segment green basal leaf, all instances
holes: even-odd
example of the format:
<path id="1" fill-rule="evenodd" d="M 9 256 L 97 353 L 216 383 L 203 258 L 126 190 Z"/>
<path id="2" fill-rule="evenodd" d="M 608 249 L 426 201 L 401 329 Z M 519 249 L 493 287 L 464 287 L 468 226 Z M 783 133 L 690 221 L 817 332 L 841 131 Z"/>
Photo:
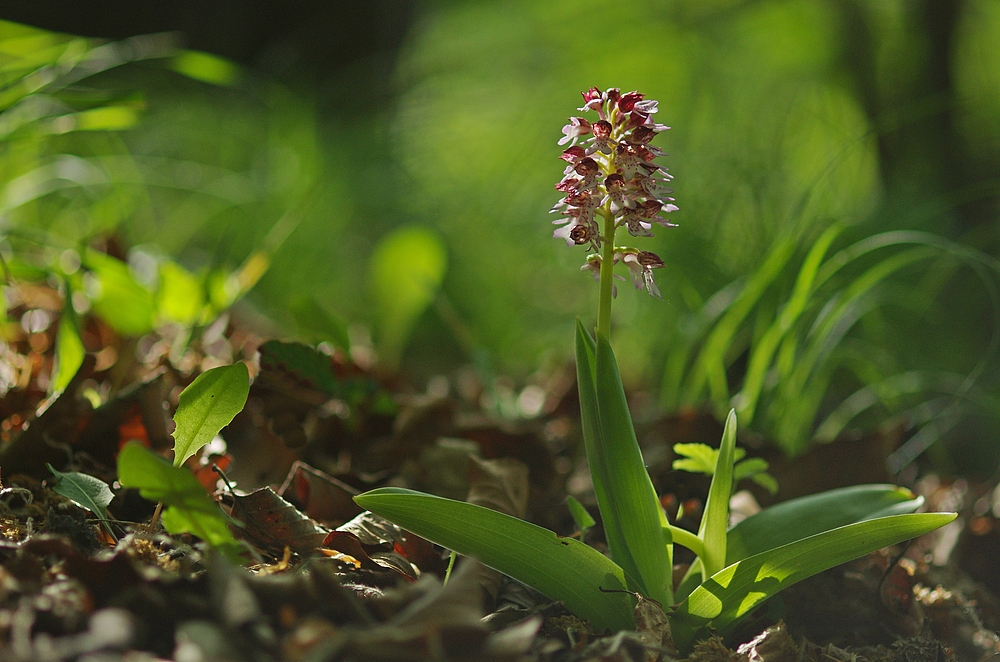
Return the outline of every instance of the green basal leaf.
<path id="1" fill-rule="evenodd" d="M 737 425 L 735 410 L 731 410 L 726 421 L 715 468 L 698 534 L 704 544 L 704 554 L 701 558 L 703 566 L 704 575 L 711 576 L 720 570 L 725 566 L 727 542 L 727 533 L 729 513 L 729 500 L 732 489 Z"/>
<path id="2" fill-rule="evenodd" d="M 598 504 L 603 520 L 603 526 L 611 557 L 623 570 L 632 590 L 640 591 L 639 573 L 617 519 L 613 516 L 614 510 L 609 492 L 610 478 L 607 465 L 602 458 L 604 446 L 599 418 L 595 380 L 596 342 L 577 318 L 576 354 L 578 387 L 580 400 L 582 430 L 588 462 Z"/>
<path id="3" fill-rule="evenodd" d="M 82 364 L 86 353 L 79 331 L 75 314 L 69 296 L 61 315 L 57 331 L 55 354 L 55 366 L 50 384 L 50 390 L 51 394 L 61 393 L 70 383 Z"/>
<path id="4" fill-rule="evenodd" d="M 236 364 L 214 368 L 201 374 L 180 394 L 178 407 L 174 417 L 176 428 L 173 434 L 175 440 L 174 451 L 174 465 L 179 466 L 215 437 L 244 407 L 249 393 L 249 374 L 245 363 Z"/>
<path id="5" fill-rule="evenodd" d="M 175 534 L 190 533 L 233 558 L 238 558 L 237 551 L 242 548 L 232 535 L 227 525 L 228 519 L 218 505 L 209 495 L 191 472 L 181 467 L 173 466 L 141 445 L 135 442 L 126 444 L 119 454 L 117 464 L 119 481 L 124 487 L 137 488 L 142 496 L 150 501 L 163 502 L 167 507 L 162 516 L 163 525 L 168 532 Z"/>
<path id="6" fill-rule="evenodd" d="M 403 528 L 457 553 L 471 557 L 536 589 L 552 599 L 560 600 L 575 614 L 590 621 L 600 631 L 606 629 L 634 629 L 633 602 L 629 595 L 620 592 L 608 593 L 600 589 L 621 591 L 626 588 L 625 578 L 621 568 L 592 548 L 574 539 L 557 537 L 553 532 L 516 518 L 483 507 L 399 488 L 380 488 L 355 497 L 358 505 L 392 521 Z"/>
<path id="7" fill-rule="evenodd" d="M 613 351 L 607 339 L 599 335 L 597 341 L 595 381 L 598 409 L 598 419 L 601 432 L 598 438 L 603 443 L 598 446 L 596 459 L 601 466 L 606 467 L 608 483 L 605 487 L 611 511 L 601 511 L 606 528 L 609 522 L 619 529 L 639 574 L 632 578 L 639 582 L 642 594 L 663 604 L 672 604 L 672 547 L 663 530 L 667 522 L 646 469 L 636 437 Z"/>
<path id="8" fill-rule="evenodd" d="M 675 611 L 672 621 L 675 642 L 682 652 L 688 651 L 699 634 L 710 628 L 724 635 L 755 607 L 778 592 L 803 579 L 881 548 L 917 537 L 946 524 L 957 516 L 953 513 L 896 515 L 855 523 L 793 542 L 741 560 L 716 573 L 694 591 Z"/>
<path id="9" fill-rule="evenodd" d="M 593 527 L 596 523 L 592 516 L 576 498 L 569 494 L 566 499 L 567 505 L 576 525 L 582 536 L 587 530 Z"/>
<path id="10" fill-rule="evenodd" d="M 816 534 L 867 519 L 895 514 L 912 513 L 922 504 L 923 499 L 900 487 L 884 484 L 851 486 L 790 500 L 771 507 L 741 521 L 729 530 L 727 538 L 727 565 L 758 553 Z"/>
<path id="11" fill-rule="evenodd" d="M 45 464 L 49 470 L 58 480 L 51 488 L 57 493 L 69 499 L 78 505 L 93 513 L 103 520 L 107 520 L 107 507 L 114 497 L 108 485 L 98 478 L 79 472 L 58 472 L 49 463 Z"/>

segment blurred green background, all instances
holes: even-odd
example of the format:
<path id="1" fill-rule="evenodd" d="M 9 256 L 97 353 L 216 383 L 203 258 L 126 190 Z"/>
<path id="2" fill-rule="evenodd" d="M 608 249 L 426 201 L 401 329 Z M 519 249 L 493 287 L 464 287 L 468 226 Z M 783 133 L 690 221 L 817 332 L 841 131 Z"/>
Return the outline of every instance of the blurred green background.
<path id="1" fill-rule="evenodd" d="M 674 128 L 656 139 L 674 180 L 678 225 L 637 246 L 658 253 L 668 265 L 656 273 L 663 301 L 622 286 L 614 312 L 614 342 L 626 382 L 667 411 L 705 406 L 718 414 L 735 405 L 759 432 L 794 453 L 853 427 L 874 428 L 889 416 L 902 417 L 919 450 L 944 436 L 944 462 L 990 469 L 997 461 L 996 295 L 1000 174 L 1000 6 L 990 0 L 777 0 L 689 2 L 384 2 L 344 10 L 303 1 L 275 10 L 253 1 L 68 14 L 39 3 L 16 2 L 0 10 L 1 93 L 24 92 L 0 104 L 2 219 L 11 252 L 26 235 L 60 249 L 115 235 L 134 268 L 168 257 L 191 273 L 236 273 L 251 290 L 237 310 L 276 335 L 344 343 L 344 324 L 369 328 L 381 357 L 421 388 L 428 378 L 471 364 L 522 384 L 540 368 L 551 370 L 571 357 L 574 318 L 595 319 L 597 286 L 579 270 L 586 252 L 553 239 L 548 209 L 558 200 L 560 130 L 589 86 L 637 89 L 660 101 L 659 121 Z M 101 69 L 87 64 L 106 41 L 167 30 L 171 35 L 131 40 Z M 82 73 L 49 95 L 42 85 L 62 65 Z M 23 27 L 18 22 L 91 37 L 83 40 Z"/>

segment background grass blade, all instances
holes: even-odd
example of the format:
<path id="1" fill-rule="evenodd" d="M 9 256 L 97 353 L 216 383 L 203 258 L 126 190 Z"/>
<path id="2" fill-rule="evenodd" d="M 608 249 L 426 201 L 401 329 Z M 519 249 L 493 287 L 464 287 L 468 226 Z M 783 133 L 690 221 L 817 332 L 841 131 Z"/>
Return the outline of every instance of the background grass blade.
<path id="1" fill-rule="evenodd" d="M 622 569 L 594 549 L 574 539 L 557 537 L 553 532 L 524 521 L 483 507 L 399 488 L 380 488 L 355 497 L 358 505 L 392 521 L 407 530 L 460 554 L 469 556 L 534 588 L 553 599 L 560 600 L 576 615 L 589 620 L 598 629 L 635 629 L 632 598 L 623 592 L 607 593 L 600 589 L 626 590 Z"/>
<path id="2" fill-rule="evenodd" d="M 689 649 L 698 633 L 709 627 L 724 634 L 761 602 L 797 582 L 832 567 L 884 547 L 916 537 L 947 524 L 957 516 L 953 513 L 895 515 L 851 524 L 751 556 L 728 566 L 711 577 L 694 591 L 678 608 L 673 619 L 675 641 L 681 651 Z"/>

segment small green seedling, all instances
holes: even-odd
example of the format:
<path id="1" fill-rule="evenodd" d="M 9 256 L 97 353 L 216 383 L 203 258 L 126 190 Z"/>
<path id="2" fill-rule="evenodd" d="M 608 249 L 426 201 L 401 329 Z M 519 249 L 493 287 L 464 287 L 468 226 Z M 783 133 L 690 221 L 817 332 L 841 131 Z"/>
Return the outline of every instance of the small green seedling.
<path id="1" fill-rule="evenodd" d="M 635 629 L 633 593 L 674 607 L 671 622 L 676 645 L 683 654 L 711 630 L 725 634 L 761 602 L 802 579 L 872 551 L 922 535 L 955 519 L 955 513 L 915 514 L 922 501 L 904 489 L 882 485 L 861 486 L 794 500 L 763 511 L 728 529 L 730 495 L 736 480 L 746 475 L 764 476 L 760 465 L 737 464 L 735 411 L 729 414 L 720 447 L 711 469 L 713 480 L 697 534 L 669 525 L 642 460 L 610 341 L 611 304 L 615 293 L 613 265 L 625 263 L 636 288 L 660 296 L 651 270 L 664 265 L 656 254 L 614 244 L 617 229 L 625 227 L 631 236 L 650 236 L 651 225 L 673 226 L 658 214 L 677 210 L 665 184 L 671 177 L 653 160 L 663 153 L 649 142 L 664 127 L 653 120 L 658 103 L 639 94 L 593 88 L 584 93 L 584 110 L 597 111 L 598 121 L 572 117 L 559 144 L 571 143 L 561 157 L 570 164 L 557 188 L 566 195 L 553 210 L 562 212 L 555 235 L 571 245 L 588 245 L 593 251 L 583 266 L 597 277 L 600 291 L 596 338 L 579 322 L 576 337 L 577 377 L 586 452 L 611 558 L 572 538 L 562 538 L 543 528 L 482 507 L 398 488 L 380 488 L 354 498 L 359 505 L 459 554 L 468 555 L 543 592 L 600 629 Z M 677 543 L 694 550 L 698 558 L 676 590 L 672 580 L 673 545 Z"/>
<path id="2" fill-rule="evenodd" d="M 60 472 L 54 469 L 48 462 L 46 466 L 55 477 L 56 481 L 52 488 L 56 493 L 67 498 L 97 516 L 112 539 L 117 539 L 110 526 L 107 507 L 113 499 L 114 495 L 107 484 L 96 477 L 78 472 Z"/>
<path id="3" fill-rule="evenodd" d="M 236 560 L 242 548 L 234 539 L 227 526 L 228 519 L 190 471 L 180 466 L 214 438 L 244 408 L 249 392 L 249 374 L 245 363 L 236 364 L 214 368 L 203 373 L 181 392 L 175 416 L 174 457 L 172 465 L 137 443 L 129 443 L 120 452 L 118 458 L 118 474 L 120 483 L 125 487 L 138 488 L 143 497 L 158 502 L 151 525 L 155 526 L 163 507 L 168 506 L 162 516 L 164 528 L 171 533 L 191 533 Z"/>

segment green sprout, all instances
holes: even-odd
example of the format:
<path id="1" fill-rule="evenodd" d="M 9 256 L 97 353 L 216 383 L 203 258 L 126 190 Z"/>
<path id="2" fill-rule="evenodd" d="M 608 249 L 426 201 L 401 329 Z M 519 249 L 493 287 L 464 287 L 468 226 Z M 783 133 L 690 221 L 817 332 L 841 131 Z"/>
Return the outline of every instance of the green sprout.
<path id="1" fill-rule="evenodd" d="M 654 253 L 615 244 L 616 231 L 624 226 L 631 236 L 651 236 L 652 224 L 674 227 L 658 214 L 678 210 L 664 185 L 671 177 L 653 161 L 663 153 L 649 142 L 666 127 L 653 121 L 658 105 L 640 93 L 592 88 L 584 93 L 584 111 L 595 111 L 600 119 L 571 118 L 560 144 L 570 143 L 561 156 L 569 165 L 557 189 L 566 195 L 552 210 L 562 212 L 555 237 L 592 249 L 584 266 L 598 280 L 600 292 L 596 335 L 578 321 L 576 337 L 577 375 L 585 448 L 611 558 L 581 542 L 486 508 L 400 488 L 379 488 L 354 498 L 358 504 L 454 552 L 473 557 L 555 599 L 599 629 L 635 629 L 633 594 L 657 601 L 669 611 L 676 647 L 684 653 L 711 630 L 725 634 L 763 601 L 800 580 L 883 547 L 917 537 L 954 520 L 955 513 L 915 513 L 923 499 L 892 485 L 863 485 L 792 500 L 762 511 L 729 528 L 729 501 L 736 479 L 764 475 L 765 467 L 744 461 L 736 446 L 736 412 L 729 412 L 719 451 L 709 454 L 690 447 L 679 448 L 682 467 L 713 474 L 700 530 L 693 533 L 669 524 L 645 467 L 628 408 L 610 338 L 616 263 L 627 265 L 635 288 L 660 296 L 651 270 L 664 265 Z M 677 587 L 673 584 L 673 544 L 690 548 L 698 557 Z"/>

